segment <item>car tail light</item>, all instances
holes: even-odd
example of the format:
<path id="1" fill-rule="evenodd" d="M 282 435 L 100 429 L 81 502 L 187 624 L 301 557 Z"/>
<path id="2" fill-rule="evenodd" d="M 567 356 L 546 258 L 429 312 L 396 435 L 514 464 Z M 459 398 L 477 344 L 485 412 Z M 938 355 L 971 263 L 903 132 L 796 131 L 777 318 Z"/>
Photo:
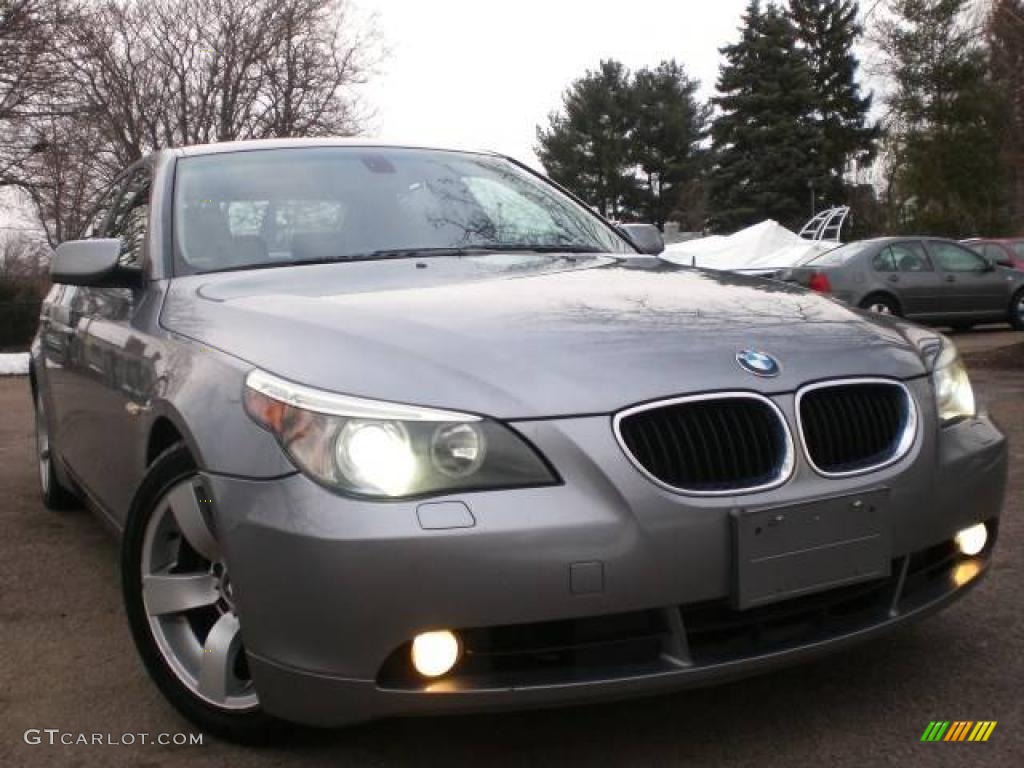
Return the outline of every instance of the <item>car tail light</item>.
<path id="1" fill-rule="evenodd" d="M 808 287 L 814 291 L 824 293 L 831 293 L 831 286 L 829 281 L 827 275 L 821 272 L 814 272 L 809 280 Z"/>

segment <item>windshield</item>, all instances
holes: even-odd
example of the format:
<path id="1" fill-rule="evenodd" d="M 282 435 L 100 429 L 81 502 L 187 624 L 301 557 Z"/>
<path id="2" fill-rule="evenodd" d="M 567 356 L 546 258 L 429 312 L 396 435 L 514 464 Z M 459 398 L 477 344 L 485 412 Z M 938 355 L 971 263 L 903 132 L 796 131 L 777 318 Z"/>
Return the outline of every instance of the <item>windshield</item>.
<path id="1" fill-rule="evenodd" d="M 299 263 L 486 251 L 548 251 L 633 253 L 632 249 L 596 216 L 539 179 L 502 158 L 479 154 L 398 148 L 320 147 L 245 151 L 184 158 L 178 162 L 175 184 L 174 218 L 178 274 Z"/>

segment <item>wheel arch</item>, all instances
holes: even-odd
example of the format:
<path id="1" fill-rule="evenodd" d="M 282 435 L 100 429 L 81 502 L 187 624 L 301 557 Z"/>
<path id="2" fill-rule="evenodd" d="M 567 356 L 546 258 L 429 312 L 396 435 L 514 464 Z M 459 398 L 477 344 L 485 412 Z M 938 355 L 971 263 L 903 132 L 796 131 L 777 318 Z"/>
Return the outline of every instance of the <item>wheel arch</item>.
<path id="1" fill-rule="evenodd" d="M 882 298 L 888 300 L 896 307 L 900 316 L 904 313 L 903 305 L 899 298 L 892 292 L 884 289 L 875 289 L 868 292 L 861 300 L 858 306 L 866 309 L 872 299 Z"/>
<path id="2" fill-rule="evenodd" d="M 176 444 L 186 442 L 181 432 L 171 419 L 162 415 L 156 418 L 150 427 L 147 443 L 145 459 L 145 467 L 151 466 L 157 457 Z"/>
<path id="3" fill-rule="evenodd" d="M 194 436 L 180 413 L 166 400 L 152 403 L 152 418 L 147 428 L 142 465 L 147 470 L 161 454 L 179 442 L 185 445 L 197 466 L 203 466 L 201 454 Z"/>

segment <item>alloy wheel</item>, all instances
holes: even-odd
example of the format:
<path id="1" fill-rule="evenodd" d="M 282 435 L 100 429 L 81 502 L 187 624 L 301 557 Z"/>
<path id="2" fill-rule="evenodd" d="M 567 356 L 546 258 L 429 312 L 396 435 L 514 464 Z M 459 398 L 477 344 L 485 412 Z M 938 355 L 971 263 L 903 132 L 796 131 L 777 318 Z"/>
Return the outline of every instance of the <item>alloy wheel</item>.
<path id="1" fill-rule="evenodd" d="M 892 309 L 888 304 L 881 302 L 875 302 L 870 304 L 868 308 L 872 312 L 885 315 L 889 315 L 893 314 Z"/>
<path id="2" fill-rule="evenodd" d="M 149 626 L 157 646 L 167 665 L 192 694 L 215 707 L 233 712 L 258 708 L 258 698 L 250 676 L 242 642 L 233 586 L 219 546 L 203 509 L 205 493 L 192 477 L 173 486 L 158 502 L 146 525 L 141 556 L 142 599 Z"/>

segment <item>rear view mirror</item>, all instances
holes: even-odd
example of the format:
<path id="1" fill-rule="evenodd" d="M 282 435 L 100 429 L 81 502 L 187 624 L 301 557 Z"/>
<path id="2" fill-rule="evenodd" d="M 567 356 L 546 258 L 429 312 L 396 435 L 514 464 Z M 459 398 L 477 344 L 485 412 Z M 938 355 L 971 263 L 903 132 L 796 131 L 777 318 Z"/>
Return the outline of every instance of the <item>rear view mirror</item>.
<path id="1" fill-rule="evenodd" d="M 118 263 L 121 250 L 121 241 L 116 238 L 101 239 L 73 240 L 61 243 L 56 249 L 51 262 L 51 278 L 53 282 L 75 285 L 103 287 L 131 287 L 138 284 L 140 272 L 136 269 L 120 267 Z"/>
<path id="2" fill-rule="evenodd" d="M 621 225 L 621 230 L 630 242 L 642 253 L 650 255 L 657 255 L 664 251 L 664 242 L 661 232 L 652 224 L 637 223 Z"/>

